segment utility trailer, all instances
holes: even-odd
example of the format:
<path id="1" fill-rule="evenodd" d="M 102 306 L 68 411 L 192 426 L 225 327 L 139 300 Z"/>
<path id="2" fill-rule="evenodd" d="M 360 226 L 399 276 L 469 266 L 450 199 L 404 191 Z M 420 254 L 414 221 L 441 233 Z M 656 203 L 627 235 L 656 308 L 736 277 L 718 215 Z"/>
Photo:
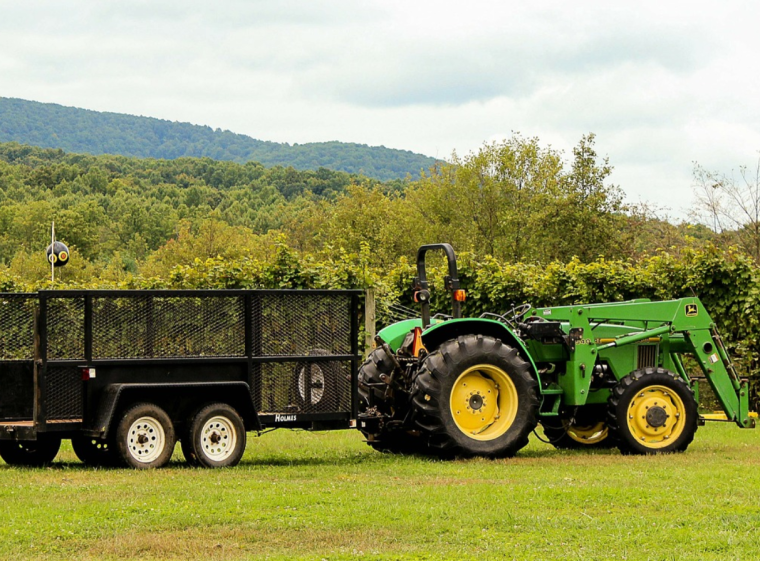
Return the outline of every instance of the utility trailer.
<path id="1" fill-rule="evenodd" d="M 358 344 L 362 291 L 350 290 L 48 290 L 30 294 L 0 293 L 0 454 L 9 465 L 42 465 L 53 460 L 63 439 L 70 439 L 78 458 L 91 465 L 129 465 L 140 469 L 166 465 L 178 440 L 188 463 L 206 467 L 232 466 L 239 461 L 245 449 L 246 432 L 284 427 L 313 430 L 344 429 L 356 425 L 358 405 L 355 373 L 362 359 Z"/>

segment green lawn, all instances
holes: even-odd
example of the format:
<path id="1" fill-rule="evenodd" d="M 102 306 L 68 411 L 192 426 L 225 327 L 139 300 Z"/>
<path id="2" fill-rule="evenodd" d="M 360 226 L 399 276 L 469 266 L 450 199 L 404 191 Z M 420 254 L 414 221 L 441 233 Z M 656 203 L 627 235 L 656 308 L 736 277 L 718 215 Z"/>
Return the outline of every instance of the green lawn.
<path id="1" fill-rule="evenodd" d="M 250 440 L 242 465 L 228 470 L 196 470 L 184 467 L 179 450 L 169 468 L 157 471 L 97 470 L 82 467 L 66 445 L 51 469 L 21 469 L 0 465 L 0 493 L 4 517 L 0 530 L 0 559 L 293 559 L 405 558 L 424 559 L 561 559 L 752 560 L 760 558 L 760 431 L 741 430 L 732 425 L 714 423 L 700 429 L 694 443 L 686 454 L 654 457 L 622 457 L 616 452 L 559 452 L 535 439 L 515 459 L 495 461 L 479 459 L 449 462 L 385 455 L 369 450 L 357 432 L 315 433 L 280 431 Z"/>

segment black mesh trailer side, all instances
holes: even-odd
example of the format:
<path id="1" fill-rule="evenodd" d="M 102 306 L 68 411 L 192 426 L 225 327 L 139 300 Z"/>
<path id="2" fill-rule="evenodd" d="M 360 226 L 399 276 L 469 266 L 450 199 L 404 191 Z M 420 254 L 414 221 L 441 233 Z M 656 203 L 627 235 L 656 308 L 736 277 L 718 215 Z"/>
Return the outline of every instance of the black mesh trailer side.
<path id="1" fill-rule="evenodd" d="M 149 400 L 151 385 L 176 388 L 178 400 L 183 400 L 182 385 L 196 387 L 203 383 L 246 383 L 261 427 L 347 428 L 356 415 L 355 375 L 360 360 L 358 324 L 362 291 L 300 290 L 88 290 L 80 291 L 39 291 L 39 357 L 37 374 L 39 402 L 34 419 L 43 430 L 62 430 L 82 422 L 89 427 L 108 386 L 128 383 L 131 388 L 144 387 Z M 82 378 L 83 369 L 93 373 Z"/>

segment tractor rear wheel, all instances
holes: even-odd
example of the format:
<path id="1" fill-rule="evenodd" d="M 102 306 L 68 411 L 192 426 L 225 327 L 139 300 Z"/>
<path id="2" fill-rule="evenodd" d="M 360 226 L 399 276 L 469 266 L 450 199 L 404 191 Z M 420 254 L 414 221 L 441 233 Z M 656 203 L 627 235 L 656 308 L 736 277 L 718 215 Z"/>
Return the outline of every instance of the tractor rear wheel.
<path id="1" fill-rule="evenodd" d="M 559 417 L 547 417 L 540 420 L 545 436 L 556 449 L 579 449 L 610 448 L 615 446 L 615 440 L 611 438 L 607 424 L 607 413 L 605 405 L 589 405 L 577 408 L 574 412 L 560 412 Z"/>
<path id="2" fill-rule="evenodd" d="M 415 421 L 420 429 L 429 439 L 431 445 L 440 448 L 443 454 L 495 457 L 511 457 L 527 444 L 529 435 L 537 425 L 538 404 L 537 382 L 530 372 L 530 366 L 514 348 L 495 338 L 481 335 L 465 335 L 444 343 L 424 360 L 417 381 L 413 400 L 416 413 Z"/>
<path id="3" fill-rule="evenodd" d="M 384 430 L 378 435 L 374 435 L 364 434 L 367 439 L 367 444 L 375 450 L 380 452 L 393 454 L 416 455 L 427 456 L 437 453 L 428 446 L 426 439 L 422 435 L 399 430 L 395 431 L 390 431 Z"/>
<path id="4" fill-rule="evenodd" d="M 610 429 L 614 431 L 620 451 L 624 454 L 655 454 L 685 451 L 694 438 L 697 429 L 698 413 L 693 391 L 683 379 L 674 373 L 661 368 L 646 368 L 635 371 L 621 379 L 613 390 L 608 403 L 608 421 Z"/>
<path id="5" fill-rule="evenodd" d="M 391 413 L 391 400 L 385 396 L 388 386 L 385 381 L 391 376 L 396 365 L 381 346 L 371 352 L 360 368 L 358 374 L 358 386 L 360 401 L 360 408 L 365 412 L 369 407 L 371 394 L 374 406 L 382 413 Z"/>

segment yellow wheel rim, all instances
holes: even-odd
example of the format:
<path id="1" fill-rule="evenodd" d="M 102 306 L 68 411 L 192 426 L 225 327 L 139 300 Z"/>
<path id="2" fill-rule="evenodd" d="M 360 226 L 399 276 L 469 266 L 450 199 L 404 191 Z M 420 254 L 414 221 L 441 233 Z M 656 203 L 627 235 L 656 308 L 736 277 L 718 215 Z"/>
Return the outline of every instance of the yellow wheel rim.
<path id="1" fill-rule="evenodd" d="M 517 390 L 510 376 L 504 371 L 496 366 L 483 364 L 471 367 L 462 373 L 453 384 L 450 399 L 451 414 L 457 427 L 466 435 L 475 440 L 486 441 L 495 439 L 503 435 L 510 428 L 516 417 L 518 409 L 518 399 Z"/>
<path id="2" fill-rule="evenodd" d="M 606 439 L 609 431 L 605 423 L 601 421 L 592 425 L 572 425 L 568 422 L 565 422 L 565 429 L 568 436 L 573 440 L 579 443 L 589 445 L 595 444 Z"/>
<path id="3" fill-rule="evenodd" d="M 629 405 L 627 422 L 631 435 L 643 446 L 654 449 L 664 448 L 674 442 L 683 433 L 685 422 L 685 409 L 684 404 L 680 397 L 670 388 L 658 385 L 653 385 L 645 388 L 634 396 Z"/>

